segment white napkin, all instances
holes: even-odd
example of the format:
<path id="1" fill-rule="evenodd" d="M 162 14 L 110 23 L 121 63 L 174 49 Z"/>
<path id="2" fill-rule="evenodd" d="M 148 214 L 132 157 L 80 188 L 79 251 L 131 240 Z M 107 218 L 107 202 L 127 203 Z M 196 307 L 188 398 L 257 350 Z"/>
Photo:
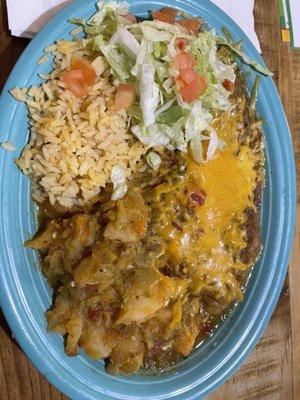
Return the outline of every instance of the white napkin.
<path id="1" fill-rule="evenodd" d="M 72 1 L 70 0 L 7 0 L 8 20 L 9 28 L 13 36 L 32 38 L 58 11 Z"/>
<path id="2" fill-rule="evenodd" d="M 12 35 L 31 38 L 37 32 L 38 32 L 45 23 L 62 8 L 72 1 L 70 0 L 7 0 L 8 18 L 9 25 Z M 241 27 L 258 50 L 260 52 L 260 46 L 254 27 L 254 21 L 253 12 L 254 0 L 211 0 L 229 15 Z"/>

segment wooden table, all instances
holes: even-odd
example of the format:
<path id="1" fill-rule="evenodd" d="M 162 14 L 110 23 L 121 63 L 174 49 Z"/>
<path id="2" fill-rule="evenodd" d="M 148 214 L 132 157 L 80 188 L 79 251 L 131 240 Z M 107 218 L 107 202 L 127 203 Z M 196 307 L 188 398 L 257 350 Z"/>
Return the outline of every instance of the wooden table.
<path id="1" fill-rule="evenodd" d="M 295 243 L 289 267 L 289 275 L 286 280 L 279 302 L 267 329 L 253 352 L 239 370 L 220 388 L 207 398 L 211 400 L 300 400 L 300 266 L 296 265 L 300 262 L 300 224 L 298 224 Z M 274 78 L 277 84 L 287 115 L 293 136 L 297 167 L 300 172 L 300 53 L 292 52 L 287 44 L 281 42 L 278 20 L 277 0 L 256 0 L 255 9 L 255 15 L 256 27 L 265 60 L 274 73 Z M 59 400 L 67 399 L 42 377 L 36 369 L 28 360 L 18 345 L 14 340 L 2 314 L 0 318 L 0 398 L 4 400 Z M 7 26 L 5 0 L 1 0 L 0 11 L 0 87 L 1 89 L 9 73 L 20 54 L 27 44 L 27 40 L 10 37 Z"/>

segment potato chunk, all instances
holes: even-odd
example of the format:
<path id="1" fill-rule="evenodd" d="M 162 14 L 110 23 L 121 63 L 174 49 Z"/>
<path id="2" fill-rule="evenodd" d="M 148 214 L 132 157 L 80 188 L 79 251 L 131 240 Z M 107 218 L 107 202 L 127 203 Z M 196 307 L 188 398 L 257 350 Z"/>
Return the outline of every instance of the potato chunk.
<path id="1" fill-rule="evenodd" d="M 184 280 L 169 278 L 156 271 L 149 268 L 142 268 L 136 270 L 130 282 L 130 286 L 126 291 L 124 295 L 124 302 L 118 318 L 117 323 L 128 323 L 133 322 L 140 323 L 145 321 L 152 317 L 156 312 L 167 305 L 171 299 L 173 299 L 183 294 L 188 284 Z"/>
<path id="2" fill-rule="evenodd" d="M 121 331 L 118 340 L 117 344 L 112 351 L 109 364 L 107 368 L 108 372 L 115 374 L 117 373 L 130 374 L 137 372 L 141 366 L 143 361 L 144 353 L 144 346 L 142 336 L 140 330 L 136 325 L 132 325 L 127 327 Z"/>
<path id="3" fill-rule="evenodd" d="M 137 242 L 146 235 L 149 217 L 149 211 L 147 206 L 144 201 L 139 189 L 135 189 L 130 191 L 129 190 L 125 197 L 117 202 L 117 210 L 113 220 L 108 224 L 105 230 L 104 235 L 105 238 L 113 240 L 119 240 L 125 243 L 133 242 Z"/>

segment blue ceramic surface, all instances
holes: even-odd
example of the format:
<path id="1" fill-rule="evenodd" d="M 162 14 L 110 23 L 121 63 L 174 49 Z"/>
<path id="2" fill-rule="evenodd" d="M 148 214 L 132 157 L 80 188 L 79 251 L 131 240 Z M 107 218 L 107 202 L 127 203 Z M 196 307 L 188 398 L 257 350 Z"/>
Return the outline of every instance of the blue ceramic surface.
<path id="1" fill-rule="evenodd" d="M 103 362 L 91 361 L 82 354 L 71 359 L 64 354 L 62 337 L 46 333 L 44 313 L 51 303 L 51 293 L 38 267 L 37 254 L 21 245 L 35 232 L 35 208 L 30 198 L 28 179 L 18 171 L 13 160 L 26 143 L 28 136 L 26 111 L 24 105 L 15 101 L 8 93 L 9 88 L 27 86 L 40 82 L 36 74 L 49 71 L 51 64 L 35 65 L 41 55 L 42 49 L 55 40 L 67 37 L 72 28 L 66 21 L 72 17 L 87 17 L 95 11 L 93 0 L 76 0 L 53 19 L 31 42 L 17 63 L 6 84 L 0 100 L 0 142 L 10 140 L 17 148 L 16 154 L 0 149 L 0 288 L 1 306 L 15 337 L 27 355 L 44 376 L 59 389 L 73 399 L 119 399 L 170 399 L 175 400 L 200 399 L 221 384 L 235 371 L 255 345 L 267 324 L 278 299 L 286 273 L 294 228 L 295 212 L 295 176 L 293 152 L 289 130 L 282 106 L 272 78 L 262 77 L 258 100 L 258 110 L 266 122 L 264 126 L 266 145 L 266 186 L 264 193 L 261 225 L 264 250 L 259 263 L 255 266 L 246 291 L 244 302 L 238 306 L 211 338 L 182 363 L 175 373 L 158 377 L 150 376 L 115 377 L 105 374 Z M 236 24 L 218 8 L 207 0 L 149 1 L 130 1 L 133 13 L 142 14 L 151 9 L 172 6 L 202 17 L 219 32 L 222 26 L 230 27 L 235 39 L 244 41 L 244 49 L 249 56 L 262 63 L 262 59 L 248 39 Z M 251 71 L 248 77 L 249 83 L 253 82 L 255 73 Z"/>

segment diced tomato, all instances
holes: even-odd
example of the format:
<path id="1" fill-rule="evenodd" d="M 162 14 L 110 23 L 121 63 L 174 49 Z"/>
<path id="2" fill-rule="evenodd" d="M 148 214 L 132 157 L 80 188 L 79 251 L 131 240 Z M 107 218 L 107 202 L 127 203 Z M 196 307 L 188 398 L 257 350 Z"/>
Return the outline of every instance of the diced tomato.
<path id="1" fill-rule="evenodd" d="M 176 80 L 180 87 L 183 87 L 187 85 L 185 81 L 180 77 L 180 76 L 179 74 L 176 78 Z"/>
<path id="2" fill-rule="evenodd" d="M 84 79 L 83 83 L 89 86 L 93 84 L 96 78 L 96 74 L 95 70 L 92 66 L 89 61 L 83 58 L 74 58 L 71 63 L 71 70 L 81 70 L 83 74 Z"/>
<path id="3" fill-rule="evenodd" d="M 104 318 L 105 310 L 103 307 L 99 306 L 94 308 L 89 308 L 88 311 L 87 315 L 90 320 L 94 322 L 100 321 Z"/>
<path id="4" fill-rule="evenodd" d="M 152 11 L 152 16 L 154 20 L 159 20 L 159 21 L 171 24 L 173 24 L 175 19 L 169 14 L 165 13 L 164 13 L 161 11 Z"/>
<path id="5" fill-rule="evenodd" d="M 174 18 L 177 16 L 178 10 L 175 9 L 170 7 L 165 7 L 160 10 L 162 13 L 170 15 L 173 19 Z"/>
<path id="6" fill-rule="evenodd" d="M 207 197 L 207 196 L 206 192 L 202 189 L 196 189 L 196 190 L 190 193 L 189 196 L 191 199 L 193 201 L 198 204 L 198 205 L 203 206 Z"/>
<path id="7" fill-rule="evenodd" d="M 209 322 L 204 323 L 202 329 L 204 334 L 208 336 L 212 333 L 214 329 L 214 325 L 212 323 L 208 321 Z"/>
<path id="8" fill-rule="evenodd" d="M 185 69 L 189 69 L 194 67 L 195 63 L 195 59 L 194 59 L 193 55 L 190 54 L 186 52 L 181 52 L 176 55 L 174 60 L 175 66 L 176 68 L 181 70 Z"/>
<path id="9" fill-rule="evenodd" d="M 188 84 L 189 84 L 194 81 L 197 77 L 197 75 L 193 68 L 186 68 L 188 69 L 184 69 L 180 70 L 180 76 L 185 83 Z"/>
<path id="10" fill-rule="evenodd" d="M 85 292 L 88 293 L 94 292 L 96 291 L 98 286 L 94 284 L 86 284 L 84 287 Z"/>
<path id="11" fill-rule="evenodd" d="M 96 78 L 96 73 L 94 69 L 91 65 L 90 62 L 82 58 L 77 58 L 72 60 L 70 70 L 62 73 L 60 77 L 62 81 L 68 84 L 68 89 L 77 97 L 87 97 L 87 91 L 84 85 L 89 86 L 93 84 Z"/>
<path id="12" fill-rule="evenodd" d="M 187 30 L 195 35 L 197 35 L 199 32 L 200 26 L 200 22 L 199 20 L 195 18 L 190 18 L 192 19 L 184 19 L 177 21 L 179 25 L 183 27 L 184 28 L 189 29 Z"/>
<path id="13" fill-rule="evenodd" d="M 234 83 L 228 79 L 225 79 L 222 84 L 222 85 L 227 91 L 232 92 L 234 91 Z"/>
<path id="14" fill-rule="evenodd" d="M 79 84 L 83 84 L 84 79 L 82 70 L 78 69 L 73 69 L 75 70 L 66 71 L 62 73 L 60 77 L 62 81 L 66 83 Z"/>
<path id="15" fill-rule="evenodd" d="M 128 13 L 123 16 L 132 23 L 136 23 L 137 21 L 136 16 L 131 13 Z"/>
<path id="16" fill-rule="evenodd" d="M 159 20 L 170 24 L 174 24 L 175 20 L 175 18 L 178 12 L 176 9 L 168 7 L 166 7 L 160 10 L 152 11 L 152 15 L 153 19 Z"/>
<path id="17" fill-rule="evenodd" d="M 190 103 L 195 100 L 206 91 L 206 87 L 207 87 L 205 78 L 201 75 L 197 75 L 196 79 L 189 84 L 184 85 L 180 87 L 180 92 L 184 101 L 188 103 Z"/>
<path id="18" fill-rule="evenodd" d="M 115 106 L 118 111 L 122 108 L 126 108 L 133 104 L 136 94 L 136 90 L 134 85 L 132 84 L 120 84 L 117 89 L 116 95 L 115 98 Z"/>
<path id="19" fill-rule="evenodd" d="M 81 85 L 73 83 L 68 83 L 68 89 L 77 97 L 86 97 L 87 95 L 87 90 Z"/>
<path id="20" fill-rule="evenodd" d="M 182 32 L 183 33 L 187 35 L 190 35 L 190 33 L 189 29 L 188 29 L 180 24 L 178 23 L 181 21 L 177 21 L 176 20 L 175 25 L 177 24 L 180 28 L 180 29 Z"/>
<path id="21" fill-rule="evenodd" d="M 163 351 L 162 347 L 163 347 L 164 342 L 162 338 L 158 338 L 154 343 L 154 345 L 150 350 L 151 355 L 158 355 Z"/>
<path id="22" fill-rule="evenodd" d="M 181 51 L 184 51 L 186 46 L 186 39 L 184 38 L 177 38 L 175 43 L 176 43 L 177 48 Z"/>

